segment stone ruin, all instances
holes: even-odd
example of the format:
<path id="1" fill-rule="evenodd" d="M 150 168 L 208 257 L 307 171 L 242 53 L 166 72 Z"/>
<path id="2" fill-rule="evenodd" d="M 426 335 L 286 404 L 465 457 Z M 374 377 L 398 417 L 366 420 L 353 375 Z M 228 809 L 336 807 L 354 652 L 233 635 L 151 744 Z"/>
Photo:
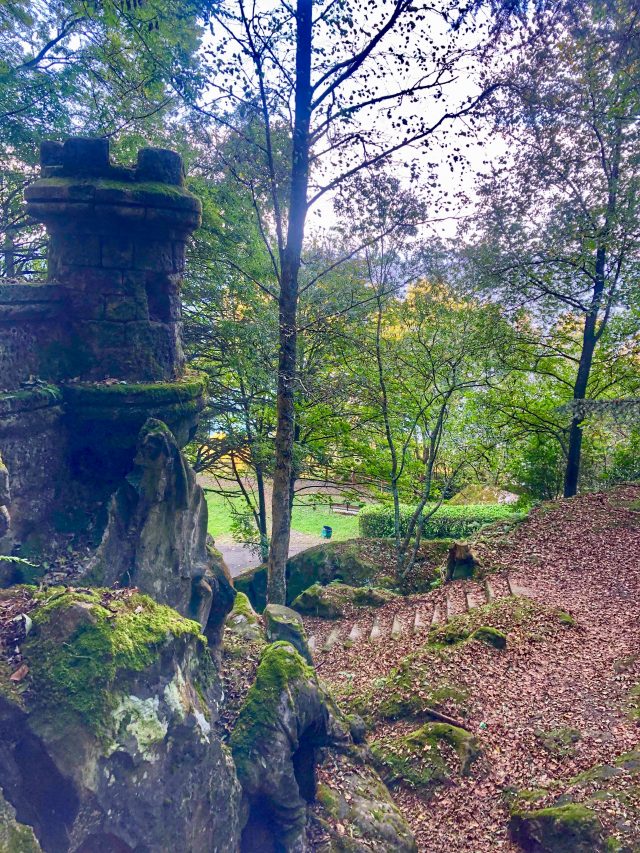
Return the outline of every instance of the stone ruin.
<path id="1" fill-rule="evenodd" d="M 182 161 L 173 151 L 142 148 L 135 169 L 113 165 L 106 140 L 71 139 L 41 146 L 42 177 L 26 189 L 27 213 L 46 227 L 49 237 L 47 283 L 0 285 L 0 850 L 9 836 L 34 853 L 159 853 L 166 850 L 206 853 L 330 852 L 332 819 L 376 853 L 415 853 L 414 838 L 367 759 L 360 722 L 347 720 L 317 680 L 301 626 L 300 642 L 265 628 L 245 598 L 237 595 L 207 536 L 207 511 L 204 495 L 182 451 L 194 433 L 204 404 L 205 383 L 187 371 L 181 345 L 181 283 L 187 239 L 201 220 L 201 202 L 185 189 Z M 244 672 L 247 658 L 261 657 L 256 675 L 225 744 L 219 725 L 226 699 L 221 682 L 224 626 L 230 644 L 226 663 Z M 340 765 L 334 815 L 317 813 L 315 767 Z M 51 571 L 59 547 L 83 556 L 66 572 Z M 313 821 L 327 843 L 311 845 L 307 830 Z"/>
<path id="2" fill-rule="evenodd" d="M 150 148 L 140 150 L 135 168 L 113 165 L 107 139 L 68 139 L 65 143 L 44 142 L 41 149 L 42 177 L 26 190 L 27 214 L 45 225 L 50 240 L 46 284 L 0 284 L 0 457 L 0 554 L 20 553 L 27 542 L 27 553 L 58 529 L 75 533 L 91 527 L 93 537 L 103 534 L 104 542 L 87 567 L 93 581 L 108 585 L 124 579 L 205 623 L 214 586 L 225 587 L 225 577 L 213 576 L 206 544 L 206 509 L 201 491 L 179 451 L 193 436 L 204 402 L 202 378 L 187 374 L 181 344 L 181 289 L 186 241 L 201 221 L 201 203 L 185 187 L 181 156 L 169 150 Z M 152 576 L 150 567 L 159 560 L 173 570 L 164 581 Z M 125 546 L 113 548 L 116 535 Z M 176 514 L 178 525 L 167 523 Z"/>

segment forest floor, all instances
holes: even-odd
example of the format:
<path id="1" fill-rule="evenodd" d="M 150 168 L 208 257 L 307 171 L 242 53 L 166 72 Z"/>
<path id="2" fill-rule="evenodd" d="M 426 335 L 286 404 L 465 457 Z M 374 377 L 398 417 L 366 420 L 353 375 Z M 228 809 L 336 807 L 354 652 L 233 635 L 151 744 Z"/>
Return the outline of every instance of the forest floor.
<path id="1" fill-rule="evenodd" d="M 640 761 L 615 765 L 616 758 L 640 746 L 640 618 L 640 488 L 625 485 L 610 491 L 542 505 L 507 538 L 486 544 L 482 564 L 491 566 L 490 582 L 498 592 L 494 604 L 479 608 L 484 620 L 507 633 L 507 648 L 500 650 L 476 641 L 459 643 L 448 651 L 424 653 L 425 682 L 412 681 L 413 701 L 444 684 L 455 685 L 464 701 L 442 700 L 439 710 L 459 720 L 477 738 L 482 753 L 467 776 L 452 771 L 446 783 L 421 787 L 397 783 L 390 790 L 414 831 L 420 851 L 431 853 L 518 851 L 508 833 L 509 805 L 516 791 L 539 789 L 536 808 L 554 803 L 562 794 L 594 807 L 608 836 L 615 835 L 630 850 L 640 845 L 640 790 L 637 777 Z M 419 701 L 410 714 L 376 714 L 375 709 L 391 697 L 394 669 L 419 655 L 442 625 L 413 626 L 416 609 L 451 611 L 450 600 L 470 601 L 469 582 L 457 581 L 431 593 L 400 598 L 369 614 L 379 625 L 400 624 L 407 629 L 393 639 L 388 629 L 374 642 L 366 629 L 358 642 L 344 642 L 356 619 L 363 624 L 368 615 L 351 610 L 340 621 L 305 618 L 308 634 L 316 636 L 316 661 L 320 674 L 344 707 L 370 716 L 369 742 L 393 742 L 421 723 Z M 611 765 L 610 772 L 593 772 L 576 780 L 576 776 L 600 765 Z M 528 599 L 523 609 L 509 594 L 513 588 Z M 330 632 L 341 633 L 341 639 L 324 652 Z M 602 786 L 611 786 L 610 776 L 615 776 L 616 796 L 602 792 Z M 558 619 L 558 609 L 574 617 Z"/>

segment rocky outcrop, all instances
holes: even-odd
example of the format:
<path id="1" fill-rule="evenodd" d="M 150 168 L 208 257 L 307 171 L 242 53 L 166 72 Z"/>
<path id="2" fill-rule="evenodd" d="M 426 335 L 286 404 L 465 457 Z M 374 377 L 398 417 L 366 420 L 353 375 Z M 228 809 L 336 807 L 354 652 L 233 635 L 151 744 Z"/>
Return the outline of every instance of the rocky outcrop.
<path id="1" fill-rule="evenodd" d="M 289 642 L 302 656 L 310 664 L 314 664 L 309 649 L 304 625 L 301 616 L 290 608 L 281 605 L 269 604 L 265 609 L 263 615 L 266 632 L 266 637 L 268 642 L 282 641 Z"/>
<path id="2" fill-rule="evenodd" d="M 16 811 L 19 820 L 32 826 L 45 853 L 117 853 L 172 850 L 205 853 L 232 851 L 238 847 L 241 795 L 231 758 L 213 730 L 222 697 L 218 678 L 198 624 L 132 590 L 51 589 L 41 593 L 32 588 L 29 599 L 20 601 L 34 625 L 22 644 L 24 666 L 19 682 L 3 677 L 0 692 L 0 775 L 6 797 Z M 5 606 L 12 591 L 6 591 L 3 600 Z"/>
<path id="3" fill-rule="evenodd" d="M 313 810 L 313 823 L 321 836 L 314 849 L 319 853 L 337 853 L 344 850 L 353 853 L 416 853 L 417 847 L 411 831 L 376 772 L 361 761 L 354 760 L 354 756 L 323 751 L 319 772 L 323 779 L 318 786 L 317 800 Z"/>
<path id="4" fill-rule="evenodd" d="M 514 811 L 511 816 L 510 827 L 511 834 L 524 850 L 534 853 L 597 853 L 611 848 L 606 844 L 600 822 L 593 810 L 581 804 L 569 803 L 541 809 L 528 811 Z"/>
<path id="5" fill-rule="evenodd" d="M 397 597 L 397 594 L 389 590 L 373 587 L 354 587 L 344 584 L 334 582 L 326 586 L 317 583 L 302 592 L 292 603 L 292 608 L 301 613 L 328 619 L 337 619 L 344 615 L 346 605 L 368 607 L 380 607 Z"/>
<path id="6" fill-rule="evenodd" d="M 36 839 L 31 828 L 19 823 L 16 819 L 15 811 L 5 799 L 0 788 L 0 853 L 41 853 L 41 848 Z"/>
<path id="7" fill-rule="evenodd" d="M 322 544 L 303 551 L 288 560 L 286 568 L 287 590 L 287 604 L 289 604 L 305 590 L 317 582 L 324 585 L 337 580 L 355 586 L 367 585 L 372 583 L 376 575 L 377 567 L 360 553 L 360 543 L 355 541 Z M 247 594 L 256 610 L 262 611 L 266 604 L 267 572 L 266 566 L 260 566 L 241 574 L 234 579 L 235 588 Z"/>
<path id="8" fill-rule="evenodd" d="M 290 643 L 276 642 L 266 647 L 257 671 L 255 680 L 242 707 L 231 738 L 232 751 L 238 775 L 247 799 L 247 821 L 243 837 L 243 850 L 251 851 L 269 848 L 276 838 L 282 850 L 288 853 L 300 853 L 309 849 L 307 841 L 307 807 L 315 798 L 316 751 L 323 746 L 347 746 L 350 742 L 349 726 L 317 679 L 314 671 Z"/>
<path id="9" fill-rule="evenodd" d="M 113 496 L 109 508 L 109 518 L 102 542 L 87 568 L 85 580 L 108 587 L 117 583 L 138 588 L 159 602 L 170 606 L 208 628 L 209 633 L 217 633 L 233 602 L 233 592 L 230 582 L 207 548 L 207 509 L 203 492 L 169 428 L 159 420 L 149 419 L 140 432 L 133 469 Z"/>

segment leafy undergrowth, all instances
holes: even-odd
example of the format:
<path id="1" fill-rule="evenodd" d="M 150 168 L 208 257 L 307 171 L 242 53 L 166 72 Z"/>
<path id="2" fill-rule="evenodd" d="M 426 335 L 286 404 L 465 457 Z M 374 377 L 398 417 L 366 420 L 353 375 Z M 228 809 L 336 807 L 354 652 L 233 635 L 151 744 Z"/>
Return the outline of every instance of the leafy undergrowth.
<path id="1" fill-rule="evenodd" d="M 528 809 L 575 802 L 594 810 L 610 849 L 640 850 L 639 775 L 622 756 L 640 745 L 638 717 L 640 673 L 640 622 L 636 613 L 640 592 L 640 516 L 636 510 L 640 488 L 628 486 L 611 491 L 542 505 L 514 529 L 483 538 L 483 559 L 526 590 L 530 599 L 514 597 L 455 619 L 445 629 L 414 634 L 406 630 L 399 639 L 372 643 L 364 639 L 349 648 L 340 643 L 318 657 L 320 674 L 346 706 L 364 713 L 370 726 L 369 742 L 411 744 L 413 734 L 433 719 L 431 710 L 466 728 L 477 739 L 480 755 L 465 776 L 458 771 L 454 749 L 440 753 L 448 765 L 446 784 L 413 787 L 396 780 L 392 795 L 412 825 L 420 850 L 431 853 L 519 851 L 508 832 L 515 793 L 533 789 L 542 792 L 520 806 Z M 428 594 L 393 601 L 376 611 L 382 621 L 398 616 L 409 625 L 417 604 L 431 600 Z M 308 632 L 323 638 L 338 625 L 344 633 L 358 616 L 355 609 L 340 620 L 306 619 Z M 475 628 L 488 625 L 507 634 L 506 648 L 501 649 L 470 638 Z M 611 771 L 592 771 L 602 766 L 615 768 Z"/>

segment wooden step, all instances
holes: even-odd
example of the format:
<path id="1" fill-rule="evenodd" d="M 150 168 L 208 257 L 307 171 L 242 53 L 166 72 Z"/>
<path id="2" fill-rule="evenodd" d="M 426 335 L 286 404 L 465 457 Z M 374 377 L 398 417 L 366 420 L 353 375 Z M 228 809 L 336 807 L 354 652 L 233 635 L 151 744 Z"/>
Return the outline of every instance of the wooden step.
<path id="1" fill-rule="evenodd" d="M 340 627 L 335 627 L 329 634 L 326 639 L 324 644 L 322 647 L 322 651 L 327 652 L 331 650 L 339 638 L 340 632 Z"/>
<path id="2" fill-rule="evenodd" d="M 430 621 L 426 619 L 426 615 L 424 609 L 416 606 L 414 617 L 412 630 L 414 634 L 418 633 L 426 628 Z"/>
<path id="3" fill-rule="evenodd" d="M 379 618 L 376 616 L 374 619 L 369 636 L 369 642 L 376 642 L 381 639 L 382 633 L 380 625 Z"/>
<path id="4" fill-rule="evenodd" d="M 393 620 L 391 631 L 391 638 L 395 640 L 400 638 L 403 632 L 403 626 L 402 622 L 397 614 L 395 614 Z"/>
<path id="5" fill-rule="evenodd" d="M 345 649 L 352 646 L 362 637 L 362 630 L 358 624 L 354 623 L 348 636 L 344 642 Z"/>

